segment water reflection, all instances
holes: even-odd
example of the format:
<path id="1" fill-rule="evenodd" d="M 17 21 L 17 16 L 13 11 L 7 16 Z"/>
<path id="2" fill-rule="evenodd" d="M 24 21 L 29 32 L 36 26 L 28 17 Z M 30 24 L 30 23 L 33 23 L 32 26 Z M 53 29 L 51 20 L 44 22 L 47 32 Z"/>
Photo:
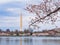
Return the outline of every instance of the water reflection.
<path id="1" fill-rule="evenodd" d="M 0 37 L 0 45 L 2 41 L 1 42 L 2 39 Z"/>
<path id="2" fill-rule="evenodd" d="M 42 37 L 0 37 L 0 45 L 60 45 L 60 39 L 59 38 L 57 39 L 50 39 L 48 36 L 49 39 L 46 38 L 46 39 Z"/>
<path id="3" fill-rule="evenodd" d="M 25 45 L 33 45 L 33 40 L 30 36 L 30 38 L 24 38 L 24 40 L 23 40 Z"/>
<path id="4" fill-rule="evenodd" d="M 54 39 L 55 40 L 51 39 L 45 39 L 41 41 L 44 43 L 42 44 L 47 45 L 52 45 L 50 44 L 55 45 L 59 45 L 60 44 L 60 40 Z"/>
<path id="5" fill-rule="evenodd" d="M 22 45 L 22 38 L 20 38 L 20 45 Z"/>

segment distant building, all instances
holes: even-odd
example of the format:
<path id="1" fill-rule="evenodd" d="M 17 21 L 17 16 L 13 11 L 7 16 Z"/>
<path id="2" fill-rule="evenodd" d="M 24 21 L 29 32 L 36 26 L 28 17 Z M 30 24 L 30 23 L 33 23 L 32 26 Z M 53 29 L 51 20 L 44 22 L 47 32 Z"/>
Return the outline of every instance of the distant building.
<path id="1" fill-rule="evenodd" d="M 47 32 L 35 32 L 31 35 L 36 36 L 48 36 L 50 34 Z"/>
<path id="2" fill-rule="evenodd" d="M 53 36 L 57 34 L 55 33 L 58 32 L 54 30 L 50 30 L 48 31 L 49 35 Z"/>
<path id="3" fill-rule="evenodd" d="M 54 30 L 58 32 L 60 32 L 60 28 L 55 28 Z"/>
<path id="4" fill-rule="evenodd" d="M 55 28 L 55 31 L 57 31 L 56 36 L 60 36 L 60 28 Z"/>

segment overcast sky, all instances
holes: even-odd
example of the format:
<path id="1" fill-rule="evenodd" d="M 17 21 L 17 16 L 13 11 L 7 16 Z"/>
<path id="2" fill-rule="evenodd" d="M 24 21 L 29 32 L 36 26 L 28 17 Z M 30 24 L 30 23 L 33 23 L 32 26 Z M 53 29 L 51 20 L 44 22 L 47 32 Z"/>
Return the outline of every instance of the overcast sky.
<path id="1" fill-rule="evenodd" d="M 34 2 L 33 4 L 36 3 L 37 4 L 38 2 L 36 2 L 36 0 L 34 0 L 32 1 L 32 0 L 0 0 L 0 28 L 4 30 L 8 29 L 8 28 L 12 30 L 15 30 L 16 29 L 20 30 L 20 15 L 22 13 L 23 16 L 23 29 L 28 28 L 28 24 L 30 19 L 28 18 L 31 17 L 31 15 L 29 15 L 29 13 L 27 13 L 27 11 L 24 10 L 24 9 L 28 3 L 30 2 L 30 5 L 32 2 Z M 33 17 L 33 15 L 32 16 Z M 34 2 L 35 1 L 35 2 Z"/>
<path id="2" fill-rule="evenodd" d="M 34 18 L 33 16 L 35 15 L 31 14 L 28 11 L 24 10 L 25 7 L 27 6 L 27 4 L 39 4 L 40 2 L 42 2 L 41 0 L 34 0 L 32 1 L 32 0 L 0 0 L 0 28 L 4 30 L 8 29 L 8 28 L 12 30 L 14 30 L 17 29 L 20 30 L 20 15 L 22 13 L 23 16 L 23 29 L 28 28 L 29 21 L 31 20 L 30 18 Z M 54 25 L 52 26 L 47 25 L 45 26 L 41 24 L 41 29 L 49 29 L 53 27 L 54 28 Z M 59 25 L 59 21 L 57 25 Z M 49 27 L 48 26 L 49 26 Z M 48 28 L 47 27 L 48 27 Z"/>

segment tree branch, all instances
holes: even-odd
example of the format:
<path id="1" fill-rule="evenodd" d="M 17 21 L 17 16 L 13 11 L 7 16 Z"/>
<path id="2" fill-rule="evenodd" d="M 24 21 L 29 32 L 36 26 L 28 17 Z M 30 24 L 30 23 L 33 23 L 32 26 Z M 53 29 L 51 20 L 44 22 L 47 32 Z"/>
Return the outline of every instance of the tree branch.
<path id="1" fill-rule="evenodd" d="M 54 13 L 55 13 L 60 10 L 60 7 L 58 8 L 52 12 L 51 12 L 44 17 L 43 18 L 39 18 L 39 19 L 31 23 L 30 25 L 32 25 L 37 22 L 41 20 L 42 19 L 44 19 Z"/>

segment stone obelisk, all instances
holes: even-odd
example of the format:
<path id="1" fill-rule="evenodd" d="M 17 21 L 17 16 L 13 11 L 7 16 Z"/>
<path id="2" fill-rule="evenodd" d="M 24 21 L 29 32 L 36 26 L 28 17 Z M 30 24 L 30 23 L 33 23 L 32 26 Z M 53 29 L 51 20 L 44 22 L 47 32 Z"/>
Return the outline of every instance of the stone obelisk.
<path id="1" fill-rule="evenodd" d="M 22 13 L 20 16 L 20 31 L 22 31 Z"/>

